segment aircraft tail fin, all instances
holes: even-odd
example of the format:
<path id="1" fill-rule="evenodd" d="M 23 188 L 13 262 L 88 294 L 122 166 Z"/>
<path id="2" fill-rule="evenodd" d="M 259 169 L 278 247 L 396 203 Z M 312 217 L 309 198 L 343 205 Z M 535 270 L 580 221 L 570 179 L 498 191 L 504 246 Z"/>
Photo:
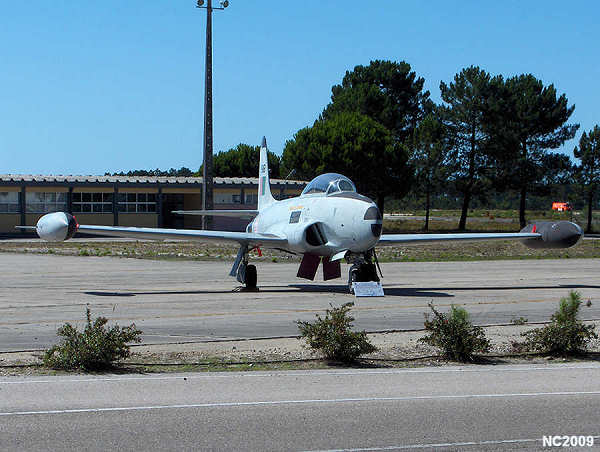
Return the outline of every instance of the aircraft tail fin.
<path id="1" fill-rule="evenodd" d="M 267 146 L 265 137 L 263 137 L 260 149 L 259 170 L 258 200 L 258 210 L 259 210 L 276 201 L 273 197 L 271 192 L 270 183 Z"/>

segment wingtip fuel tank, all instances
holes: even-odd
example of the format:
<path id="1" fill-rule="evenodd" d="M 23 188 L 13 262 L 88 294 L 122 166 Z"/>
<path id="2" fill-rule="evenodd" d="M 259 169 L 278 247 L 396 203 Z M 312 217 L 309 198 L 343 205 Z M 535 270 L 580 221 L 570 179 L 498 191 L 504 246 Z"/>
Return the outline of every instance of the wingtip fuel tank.
<path id="1" fill-rule="evenodd" d="M 36 232 L 41 239 L 51 242 L 58 242 L 67 240 L 73 237 L 78 227 L 75 217 L 65 212 L 54 212 L 42 216 L 38 221 L 36 225 Z"/>
<path id="2" fill-rule="evenodd" d="M 530 248 L 543 249 L 553 249 L 568 248 L 576 244 L 583 236 L 583 229 L 578 225 L 569 221 L 559 221 L 555 222 L 549 221 L 536 221 L 529 224 L 519 232 L 528 233 L 536 233 L 541 234 L 539 238 L 526 239 L 522 242 Z"/>

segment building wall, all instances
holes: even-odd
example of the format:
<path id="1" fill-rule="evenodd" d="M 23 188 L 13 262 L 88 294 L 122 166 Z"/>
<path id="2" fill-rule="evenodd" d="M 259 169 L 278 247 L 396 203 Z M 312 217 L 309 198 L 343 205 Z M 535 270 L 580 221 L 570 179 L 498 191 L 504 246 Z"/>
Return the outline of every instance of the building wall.
<path id="1" fill-rule="evenodd" d="M 162 193 L 169 194 L 196 194 L 200 195 L 202 191 L 201 186 L 197 187 L 199 188 L 180 188 L 166 187 L 162 188 Z"/>
<path id="2" fill-rule="evenodd" d="M 77 213 L 73 216 L 75 216 L 78 224 L 99 225 L 109 226 L 113 225 L 113 213 Z"/>
<path id="3" fill-rule="evenodd" d="M 158 227 L 158 215 L 155 213 L 125 213 L 119 212 L 119 226 L 149 227 L 153 227 L 154 228 Z"/>
<path id="4" fill-rule="evenodd" d="M 20 225 L 21 219 L 20 213 L 16 212 L 9 212 L 2 211 L 0 214 L 0 233 L 15 233 L 19 232 L 15 228 L 15 226 Z M 0 192 L 17 193 L 21 191 L 21 186 L 0 186 Z"/>
<path id="5" fill-rule="evenodd" d="M 32 214 L 30 213 L 25 215 L 26 223 L 26 225 L 31 226 L 35 226 L 37 222 L 44 214 L 40 213 L 38 213 Z"/>
<path id="6" fill-rule="evenodd" d="M 14 227 L 20 225 L 20 214 L 8 214 L 2 213 L 0 216 L 0 233 L 15 233 L 19 232 Z"/>
<path id="7" fill-rule="evenodd" d="M 202 198 L 201 194 L 197 193 L 190 193 L 184 195 L 184 210 L 198 210 L 202 209 Z M 202 224 L 202 217 L 195 215 L 183 215 L 183 227 L 187 229 L 200 229 Z"/>

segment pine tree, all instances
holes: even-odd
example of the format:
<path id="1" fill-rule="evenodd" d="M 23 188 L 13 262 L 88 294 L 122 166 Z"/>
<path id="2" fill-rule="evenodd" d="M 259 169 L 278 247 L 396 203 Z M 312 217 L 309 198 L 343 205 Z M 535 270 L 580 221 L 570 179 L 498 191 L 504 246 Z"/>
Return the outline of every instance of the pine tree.
<path id="1" fill-rule="evenodd" d="M 543 178 L 547 163 L 548 150 L 557 148 L 574 136 L 580 124 L 566 124 L 574 110 L 575 106 L 568 106 L 568 101 L 564 93 L 559 98 L 553 85 L 546 86 L 531 74 L 523 74 L 503 81 L 499 77 L 494 84 L 494 93 L 488 106 L 491 120 L 486 121 L 493 139 L 498 174 L 506 187 L 516 189 L 520 194 L 519 216 L 521 227 L 525 227 L 526 223 L 525 215 L 527 194 Z"/>
<path id="2" fill-rule="evenodd" d="M 476 66 L 470 66 L 454 76 L 454 81 L 447 85 L 443 82 L 440 83 L 441 96 L 446 105 L 441 108 L 444 122 L 452 136 L 455 146 L 456 170 L 453 176 L 457 189 L 463 196 L 462 209 L 458 227 L 459 231 L 465 229 L 469 206 L 474 195 L 483 191 L 486 186 L 486 177 L 489 166 L 489 158 L 487 150 L 488 137 L 486 133 L 484 112 L 486 107 L 486 100 L 489 95 L 491 78 L 488 73 Z"/>
<path id="3" fill-rule="evenodd" d="M 445 126 L 440 120 L 439 115 L 435 112 L 428 115 L 419 125 L 415 132 L 414 146 L 411 161 L 415 169 L 416 188 L 420 191 L 425 193 L 425 221 L 424 230 L 428 232 L 431 201 L 431 197 L 439 192 L 451 171 L 450 165 L 452 158 L 450 151 L 449 137 Z"/>
<path id="4" fill-rule="evenodd" d="M 589 133 L 584 132 L 581 137 L 579 142 L 579 146 L 574 148 L 574 156 L 581 160 L 581 165 L 578 169 L 580 178 L 587 191 L 588 217 L 586 230 L 586 234 L 592 231 L 592 214 L 594 194 L 600 181 L 600 128 L 597 124 Z"/>

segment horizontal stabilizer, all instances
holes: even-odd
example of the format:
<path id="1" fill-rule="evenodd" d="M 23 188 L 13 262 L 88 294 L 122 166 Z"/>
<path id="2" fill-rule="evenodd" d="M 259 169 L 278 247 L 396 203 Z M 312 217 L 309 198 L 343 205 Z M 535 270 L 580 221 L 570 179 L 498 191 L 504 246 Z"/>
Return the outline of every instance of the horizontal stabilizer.
<path id="1" fill-rule="evenodd" d="M 31 230 L 35 231 L 36 229 L 36 227 L 34 226 L 15 226 L 16 229 L 27 230 Z"/>
<path id="2" fill-rule="evenodd" d="M 258 214 L 258 210 L 240 210 L 238 209 L 226 210 L 185 210 L 172 211 L 173 214 L 184 215 L 211 216 L 219 216 L 241 218 L 253 218 Z"/>

